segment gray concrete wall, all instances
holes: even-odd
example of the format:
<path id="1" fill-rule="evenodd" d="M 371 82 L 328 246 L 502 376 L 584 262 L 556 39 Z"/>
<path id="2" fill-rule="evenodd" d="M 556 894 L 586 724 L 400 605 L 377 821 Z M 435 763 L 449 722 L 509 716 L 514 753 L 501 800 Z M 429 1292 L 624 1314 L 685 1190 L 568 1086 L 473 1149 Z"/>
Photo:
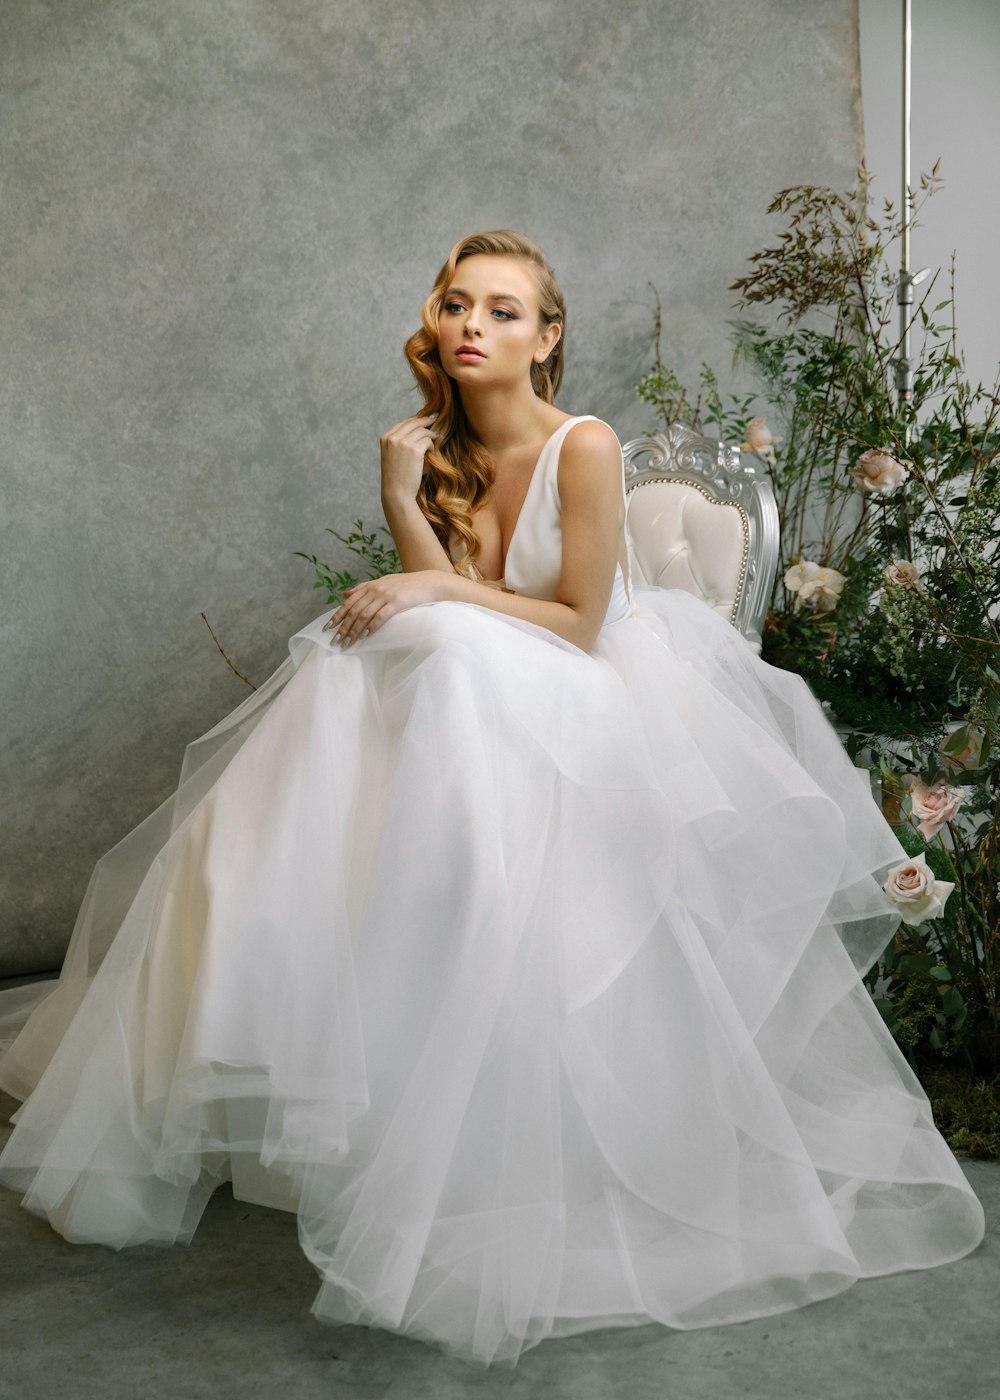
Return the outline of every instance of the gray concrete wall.
<path id="1" fill-rule="evenodd" d="M 564 408 L 606 416 L 627 437 L 649 421 L 632 388 L 650 363 L 652 279 L 664 299 L 667 355 L 682 368 L 727 361 L 728 286 L 769 228 L 764 211 L 774 190 L 797 181 L 849 183 L 860 153 L 857 0 L 613 0 L 408 0 L 6 0 L 0 11 L 0 146 L 5 190 L 0 206 L 0 420 L 3 424 L 2 581 L 3 838 L 0 973 L 57 966 L 94 860 L 134 825 L 174 786 L 184 747 L 246 693 L 218 656 L 198 612 L 206 610 L 230 653 L 257 680 L 283 659 L 288 635 L 320 610 L 308 568 L 291 551 L 326 549 L 323 527 L 378 520 L 378 434 L 415 407 L 401 348 L 437 268 L 456 238 L 479 227 L 518 226 L 543 241 L 563 280 L 571 312 Z"/>

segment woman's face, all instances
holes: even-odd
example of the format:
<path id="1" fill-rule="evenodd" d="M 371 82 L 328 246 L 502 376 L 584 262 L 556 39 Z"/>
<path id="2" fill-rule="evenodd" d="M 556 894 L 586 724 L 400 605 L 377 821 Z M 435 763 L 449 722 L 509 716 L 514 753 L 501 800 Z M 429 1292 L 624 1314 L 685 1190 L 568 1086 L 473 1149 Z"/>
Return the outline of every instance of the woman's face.
<path id="1" fill-rule="evenodd" d="M 519 258 L 475 253 L 458 263 L 451 283 L 445 290 L 438 320 L 439 351 L 442 368 L 460 385 L 490 387 L 519 382 L 530 375 L 531 364 L 545 360 L 562 333 L 558 325 L 541 326 L 537 284 L 531 270 Z"/>

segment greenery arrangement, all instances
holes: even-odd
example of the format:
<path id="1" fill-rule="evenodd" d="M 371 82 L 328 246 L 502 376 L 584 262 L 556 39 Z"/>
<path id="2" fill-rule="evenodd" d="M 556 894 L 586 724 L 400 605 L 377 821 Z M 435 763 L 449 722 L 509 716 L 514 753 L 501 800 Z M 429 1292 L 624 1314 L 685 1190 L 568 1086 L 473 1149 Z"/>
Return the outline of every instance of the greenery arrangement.
<path id="1" fill-rule="evenodd" d="M 770 307 L 777 326 L 733 320 L 734 364 L 750 369 L 760 391 L 723 400 L 714 370 L 703 364 L 696 397 L 661 360 L 658 304 L 656 358 L 637 391 L 664 425 L 677 421 L 733 439 L 768 463 L 781 523 L 782 557 L 764 636 L 764 659 L 802 674 L 842 724 L 851 757 L 880 775 L 884 808 L 912 861 L 887 890 L 904 912 L 900 932 L 868 977 L 869 988 L 910 1063 L 926 1076 L 955 1064 L 990 1079 L 994 1118 L 1000 1103 L 1000 880 L 1000 387 L 969 384 L 955 329 L 954 263 L 947 293 L 936 292 L 937 275 L 913 304 L 913 400 L 900 405 L 894 382 L 901 344 L 891 251 L 940 183 L 937 165 L 910 194 L 903 215 L 888 200 L 875 218 L 865 168 L 848 194 L 810 185 L 781 190 L 768 209 L 785 223 L 778 241 L 751 256 L 752 272 L 732 284 L 739 306 Z M 781 432 L 772 432 L 765 414 L 751 414 L 762 399 Z"/>
<path id="2" fill-rule="evenodd" d="M 383 525 L 370 532 L 366 531 L 363 520 L 358 518 L 351 533 L 345 537 L 327 526 L 326 530 L 362 560 L 367 569 L 365 578 L 370 579 L 401 571 L 400 559 L 394 547 L 385 545 L 379 538 L 380 532 L 392 539 L 391 532 Z M 334 571 L 329 564 L 321 562 L 315 554 L 308 554 L 302 551 L 293 552 L 313 565 L 316 577 L 313 587 L 326 589 L 328 603 L 335 606 L 342 602 L 345 591 L 358 583 L 359 579 L 348 571 Z"/>

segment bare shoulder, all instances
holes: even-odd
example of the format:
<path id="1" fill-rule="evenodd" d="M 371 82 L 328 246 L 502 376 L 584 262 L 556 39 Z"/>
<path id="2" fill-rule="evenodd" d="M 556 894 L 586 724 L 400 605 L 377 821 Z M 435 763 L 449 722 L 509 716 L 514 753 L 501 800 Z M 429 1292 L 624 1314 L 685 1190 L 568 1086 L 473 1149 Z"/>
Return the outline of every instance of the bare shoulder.
<path id="1" fill-rule="evenodd" d="M 620 457 L 620 445 L 617 436 L 612 428 L 602 420 L 589 418 L 574 424 L 566 434 L 563 444 L 563 454 L 582 457 L 596 453 L 614 458 Z"/>
<path id="2" fill-rule="evenodd" d="M 605 482 L 619 488 L 622 462 L 620 443 L 613 429 L 601 420 L 587 419 L 572 426 L 563 440 L 558 469 L 560 491 L 577 484 L 584 490 L 592 490 L 594 486 Z"/>

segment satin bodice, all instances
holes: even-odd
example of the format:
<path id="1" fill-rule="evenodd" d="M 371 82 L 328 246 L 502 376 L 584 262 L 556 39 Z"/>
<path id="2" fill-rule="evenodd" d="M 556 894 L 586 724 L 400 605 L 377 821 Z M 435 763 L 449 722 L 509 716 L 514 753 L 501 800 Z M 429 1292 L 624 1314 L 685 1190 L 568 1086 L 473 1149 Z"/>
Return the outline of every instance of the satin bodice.
<path id="1" fill-rule="evenodd" d="M 517 593 L 548 600 L 556 599 L 562 563 L 561 501 L 558 484 L 558 466 L 562 444 L 572 427 L 583 421 L 603 421 L 592 415 L 579 415 L 564 421 L 545 442 L 534 467 L 527 492 L 508 545 L 503 578 L 505 586 Z M 632 611 L 631 569 L 626 535 L 623 527 L 610 602 L 603 625 L 618 621 Z M 453 538 L 451 548 L 453 560 L 458 554 L 457 541 Z M 624 470 L 622 466 L 621 486 L 624 500 Z"/>

